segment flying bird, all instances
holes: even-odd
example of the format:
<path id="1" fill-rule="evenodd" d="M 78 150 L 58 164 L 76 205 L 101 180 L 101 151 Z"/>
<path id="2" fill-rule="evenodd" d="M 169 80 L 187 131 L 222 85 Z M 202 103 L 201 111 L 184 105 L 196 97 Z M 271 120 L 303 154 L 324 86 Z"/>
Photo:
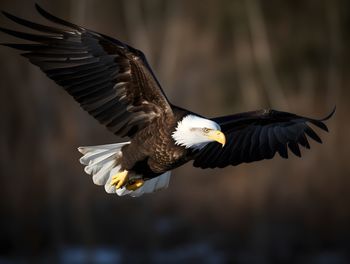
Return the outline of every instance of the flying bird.
<path id="1" fill-rule="evenodd" d="M 85 172 L 91 175 L 94 183 L 105 187 L 106 192 L 137 197 L 145 193 L 149 193 L 168 187 L 171 171 L 192 160 L 194 167 L 207 168 L 223 167 L 273 158 L 277 152 L 283 158 L 288 158 L 288 149 L 297 156 L 301 156 L 299 145 L 309 149 L 308 137 L 322 144 L 321 139 L 309 125 L 311 124 L 323 130 L 328 131 L 324 122 L 334 114 L 336 108 L 326 117 L 319 120 L 285 112 L 267 109 L 213 118 L 208 118 L 174 105 L 167 98 L 143 53 L 121 41 L 68 22 L 53 15 L 36 5 L 38 13 L 59 27 L 46 26 L 26 20 L 5 12 L 3 14 L 13 21 L 38 33 L 28 33 L 2 28 L 0 31 L 31 43 L 1 43 L 3 45 L 25 52 L 21 54 L 38 67 L 51 79 L 61 86 L 79 103 L 81 107 L 117 136 L 127 137 L 129 141 L 105 145 L 81 147 L 77 148 L 83 155 L 79 161 L 85 166 Z"/>

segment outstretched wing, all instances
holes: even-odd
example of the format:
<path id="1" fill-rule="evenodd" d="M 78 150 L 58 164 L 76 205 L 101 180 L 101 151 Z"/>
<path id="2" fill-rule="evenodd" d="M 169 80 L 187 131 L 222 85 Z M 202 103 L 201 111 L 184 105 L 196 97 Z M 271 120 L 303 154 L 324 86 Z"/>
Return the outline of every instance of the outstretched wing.
<path id="1" fill-rule="evenodd" d="M 20 32 L 2 28 L 0 30 L 18 38 L 34 42 L 36 44 L 2 44 L 19 50 L 26 51 L 22 55 L 30 60 L 30 62 L 38 66 L 53 80 L 62 87 L 79 102 L 82 108 L 87 111 L 116 135 L 132 137 L 135 133 L 149 124 L 153 119 L 163 115 L 173 116 L 172 110 L 168 101 L 142 52 L 112 38 L 67 22 L 50 14 L 36 4 L 36 8 L 41 15 L 52 22 L 64 27 L 60 28 L 51 27 L 31 22 L 4 12 L 3 13 L 6 17 L 21 25 L 45 34 L 40 35 Z"/>
<path id="2" fill-rule="evenodd" d="M 263 110 L 238 114 L 229 116 L 214 118 L 213 120 L 219 124 L 226 137 L 226 145 L 222 148 L 218 143 L 210 143 L 195 155 L 194 166 L 204 168 L 224 167 L 230 165 L 237 165 L 241 163 L 247 163 L 260 160 L 273 158 L 277 151 L 282 158 L 288 158 L 288 148 L 297 156 L 301 157 L 299 145 L 309 149 L 310 147 L 307 136 L 322 144 L 321 139 L 308 124 L 308 122 L 328 132 L 327 126 L 323 122 L 331 117 L 335 113 L 335 109 L 324 119 L 318 120 L 300 116 L 290 113 L 271 110 Z"/>

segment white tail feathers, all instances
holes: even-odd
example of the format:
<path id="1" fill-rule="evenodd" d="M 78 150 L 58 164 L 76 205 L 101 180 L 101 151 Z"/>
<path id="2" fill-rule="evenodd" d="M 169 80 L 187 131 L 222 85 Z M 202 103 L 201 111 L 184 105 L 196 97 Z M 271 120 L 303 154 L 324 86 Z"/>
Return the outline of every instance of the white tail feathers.
<path id="1" fill-rule="evenodd" d="M 117 163 L 122 154 L 120 149 L 125 145 L 130 144 L 130 142 L 119 143 L 106 145 L 82 147 L 77 148 L 84 156 L 80 158 L 80 163 L 86 166 L 84 170 L 88 174 L 92 175 L 93 181 L 96 185 L 105 185 L 110 177 L 110 171 L 114 168 L 120 168 Z"/>
<path id="2" fill-rule="evenodd" d="M 112 177 L 118 173 L 121 168 L 118 162 L 122 156 L 121 148 L 125 145 L 130 144 L 130 142 L 125 142 L 121 143 L 95 146 L 79 147 L 78 149 L 83 155 L 80 159 L 80 163 L 87 166 L 84 169 L 87 174 L 92 175 L 94 184 L 99 185 L 104 185 L 107 193 L 117 193 L 119 196 L 128 195 L 135 197 L 140 196 L 145 193 L 151 193 L 168 187 L 170 178 L 170 171 L 163 174 L 155 178 L 145 181 L 143 186 L 134 191 L 128 190 L 124 187 L 120 189 L 116 190 L 115 186 L 111 186 L 110 184 Z"/>

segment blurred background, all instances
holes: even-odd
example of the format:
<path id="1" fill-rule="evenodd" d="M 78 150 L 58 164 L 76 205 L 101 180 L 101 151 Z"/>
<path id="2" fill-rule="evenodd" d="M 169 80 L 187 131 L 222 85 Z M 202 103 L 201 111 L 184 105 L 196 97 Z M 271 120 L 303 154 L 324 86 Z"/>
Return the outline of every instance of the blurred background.
<path id="1" fill-rule="evenodd" d="M 144 51 L 170 100 L 175 104 L 209 117 L 269 107 L 317 118 L 324 117 L 337 104 L 336 116 L 327 122 L 331 133 L 319 132 L 325 144 L 321 145 L 312 142 L 312 151 L 303 151 L 303 158 L 291 157 L 288 161 L 277 157 L 272 160 L 223 169 L 209 170 L 194 169 L 190 163 L 174 171 L 170 186 L 167 190 L 140 198 L 120 197 L 106 194 L 103 188 L 94 185 L 79 163 L 78 146 L 102 144 L 120 141 L 86 113 L 62 90 L 16 52 L 5 47 L 0 47 L 0 115 L 0 263 L 264 263 L 289 263 L 334 264 L 350 263 L 350 177 L 349 152 L 350 74 L 349 70 L 350 18 L 350 2 L 345 0 L 324 1 L 308 0 L 222 0 L 218 1 L 106 0 L 70 0 L 50 1 L 38 0 L 39 4 L 59 17 L 122 40 Z M 0 0 L 1 9 L 38 22 L 45 22 L 34 10 L 34 1 Z M 3 27 L 20 29 L 2 16 L 0 22 Z M 1 33 L 0 42 L 7 42 L 15 40 Z"/>

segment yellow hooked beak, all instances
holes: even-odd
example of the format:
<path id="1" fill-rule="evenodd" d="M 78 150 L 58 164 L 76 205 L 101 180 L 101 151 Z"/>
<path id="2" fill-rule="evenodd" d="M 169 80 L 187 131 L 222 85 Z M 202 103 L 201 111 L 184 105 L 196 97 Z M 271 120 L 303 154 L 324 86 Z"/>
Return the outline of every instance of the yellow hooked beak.
<path id="1" fill-rule="evenodd" d="M 218 130 L 213 130 L 209 132 L 207 136 L 208 136 L 209 139 L 216 141 L 222 145 L 223 148 L 226 142 L 226 139 L 225 134 Z"/>

